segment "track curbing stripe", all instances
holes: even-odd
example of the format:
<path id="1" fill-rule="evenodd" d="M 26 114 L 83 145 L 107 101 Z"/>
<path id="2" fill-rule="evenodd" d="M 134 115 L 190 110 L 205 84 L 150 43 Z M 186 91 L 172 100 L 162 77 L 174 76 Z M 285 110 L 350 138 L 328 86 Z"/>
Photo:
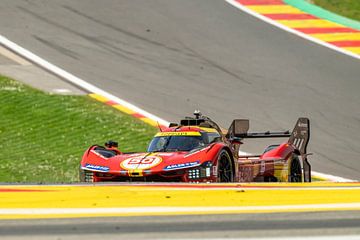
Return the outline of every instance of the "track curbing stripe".
<path id="1" fill-rule="evenodd" d="M 326 33 L 330 36 L 344 28 L 343 32 L 348 32 L 352 31 L 356 33 L 360 33 L 356 29 L 350 30 L 348 27 L 332 21 L 321 19 L 308 19 L 302 20 L 291 18 L 292 14 L 309 14 L 309 12 L 305 12 L 297 8 L 287 4 L 282 1 L 277 1 L 273 6 L 271 0 L 264 0 L 260 2 L 255 0 L 224 0 L 233 6 L 261 20 L 293 34 L 331 49 L 360 60 L 360 55 L 357 50 L 350 47 L 341 47 L 331 44 L 331 41 L 325 41 L 309 34 L 312 31 L 317 32 L 315 30 Z M 284 16 L 288 15 L 289 18 L 286 20 L 282 18 L 278 19 L 276 18 L 272 19 L 270 15 L 284 14 Z M 304 27 L 304 31 L 300 30 Z"/>
<path id="2" fill-rule="evenodd" d="M 355 20 L 344 17 L 315 5 L 310 3 L 309 1 L 303 0 L 284 0 L 285 3 L 301 10 L 308 13 L 323 19 L 326 19 L 330 21 L 338 23 L 345 26 L 359 30 L 360 30 L 360 22 Z"/>

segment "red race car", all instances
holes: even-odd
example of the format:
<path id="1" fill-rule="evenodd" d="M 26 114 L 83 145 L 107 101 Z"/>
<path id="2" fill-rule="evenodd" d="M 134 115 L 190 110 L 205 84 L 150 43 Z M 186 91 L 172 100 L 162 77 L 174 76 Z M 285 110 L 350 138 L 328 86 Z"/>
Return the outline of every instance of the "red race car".
<path id="1" fill-rule="evenodd" d="M 158 132 L 150 142 L 147 152 L 141 153 L 123 153 L 117 149 L 118 143 L 111 141 L 107 142 L 105 146 L 93 145 L 83 155 L 80 168 L 80 181 L 85 182 L 120 181 L 125 182 L 245 182 L 311 182 L 311 168 L 308 162 L 306 150 L 310 135 L 308 118 L 299 118 L 292 132 L 273 132 L 249 133 L 249 120 L 241 119 L 234 119 L 228 131 L 222 130 L 214 121 L 198 112 L 194 113 L 195 117 L 187 117 L 178 124 L 171 123 L 169 127 Z M 280 145 L 269 145 L 261 155 L 239 155 L 240 146 L 246 138 L 277 138 L 284 137 L 289 139 Z"/>

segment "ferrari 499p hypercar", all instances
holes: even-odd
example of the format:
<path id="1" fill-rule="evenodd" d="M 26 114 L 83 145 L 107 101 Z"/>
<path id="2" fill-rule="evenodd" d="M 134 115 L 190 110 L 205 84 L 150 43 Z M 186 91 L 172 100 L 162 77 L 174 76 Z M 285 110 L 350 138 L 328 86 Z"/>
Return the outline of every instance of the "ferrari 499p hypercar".
<path id="1" fill-rule="evenodd" d="M 195 112 L 193 117 L 187 117 L 178 124 L 172 123 L 169 127 L 158 132 L 151 141 L 146 152 L 136 153 L 122 153 L 118 148 L 118 143 L 111 141 L 107 142 L 105 146 L 93 145 L 84 153 L 80 166 L 80 181 L 85 182 L 119 181 L 126 182 L 251 182 L 311 182 L 311 168 L 307 158 L 306 150 L 310 135 L 308 118 L 299 118 L 292 132 L 271 132 L 249 133 L 249 120 L 243 119 L 235 119 L 227 131 L 222 130 L 216 123 L 206 116 L 202 116 L 200 112 Z M 263 153 L 258 155 L 239 155 L 239 149 L 244 140 L 248 138 L 276 138 L 284 137 L 288 139 L 281 144 L 271 145 L 265 149 Z"/>

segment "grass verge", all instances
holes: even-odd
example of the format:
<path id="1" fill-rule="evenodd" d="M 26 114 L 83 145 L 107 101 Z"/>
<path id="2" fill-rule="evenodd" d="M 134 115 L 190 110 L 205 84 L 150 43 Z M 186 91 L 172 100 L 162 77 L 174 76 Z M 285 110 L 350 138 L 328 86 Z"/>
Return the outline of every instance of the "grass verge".
<path id="1" fill-rule="evenodd" d="M 349 18 L 360 21 L 360 1 L 358 0 L 313 0 L 309 1 L 321 7 L 330 11 Z"/>
<path id="2" fill-rule="evenodd" d="M 24 85 L 6 77 L 0 76 L 0 182 L 45 183 L 58 183 L 78 181 L 78 169 L 80 160 L 85 150 L 92 144 L 102 144 L 108 140 L 118 140 L 121 151 L 144 151 L 149 141 L 155 133 L 156 129 L 140 121 L 122 113 L 110 107 L 95 101 L 87 96 L 68 96 L 48 94 Z"/>

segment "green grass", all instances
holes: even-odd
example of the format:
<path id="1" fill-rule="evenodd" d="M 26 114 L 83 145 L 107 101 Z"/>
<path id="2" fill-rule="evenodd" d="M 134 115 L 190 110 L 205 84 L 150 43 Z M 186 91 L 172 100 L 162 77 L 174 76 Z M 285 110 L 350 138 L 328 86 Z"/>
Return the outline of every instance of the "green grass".
<path id="1" fill-rule="evenodd" d="M 313 3 L 321 7 L 330 11 L 349 18 L 360 21 L 360 0 L 312 0 Z"/>
<path id="2" fill-rule="evenodd" d="M 0 76 L 0 182 L 47 183 L 54 183 L 78 181 L 78 168 L 83 153 L 91 144 L 102 144 L 108 140 L 118 140 L 121 151 L 144 151 L 149 141 L 155 133 L 156 129 L 142 122 L 94 100 L 86 96 L 65 96 L 48 94 L 29 87 L 8 78 Z"/>

